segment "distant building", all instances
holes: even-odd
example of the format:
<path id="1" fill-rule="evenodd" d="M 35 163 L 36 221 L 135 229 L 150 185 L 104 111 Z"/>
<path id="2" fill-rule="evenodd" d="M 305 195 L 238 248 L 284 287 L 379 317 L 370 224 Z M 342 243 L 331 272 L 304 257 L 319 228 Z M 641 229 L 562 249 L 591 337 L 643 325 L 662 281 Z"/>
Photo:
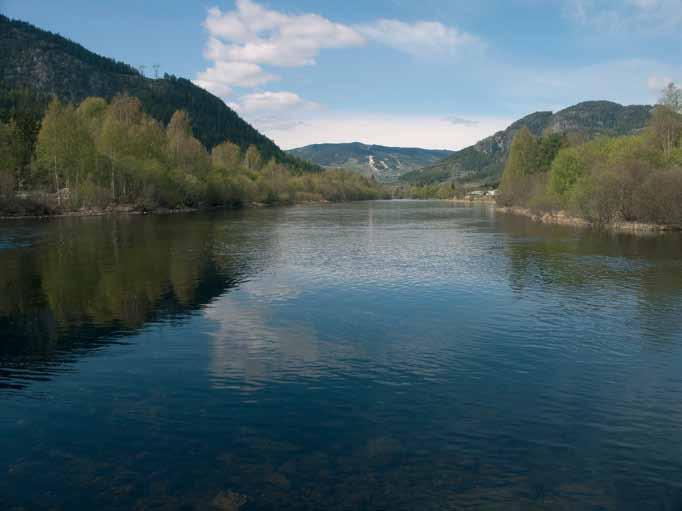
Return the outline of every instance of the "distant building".
<path id="1" fill-rule="evenodd" d="M 473 198 L 477 197 L 481 197 L 485 196 L 485 192 L 480 190 L 474 190 L 476 191 L 472 191 L 467 194 L 467 197 L 471 197 Z"/>
<path id="2" fill-rule="evenodd" d="M 472 190 L 465 195 L 468 200 L 477 200 L 496 197 L 498 194 L 497 190 Z"/>

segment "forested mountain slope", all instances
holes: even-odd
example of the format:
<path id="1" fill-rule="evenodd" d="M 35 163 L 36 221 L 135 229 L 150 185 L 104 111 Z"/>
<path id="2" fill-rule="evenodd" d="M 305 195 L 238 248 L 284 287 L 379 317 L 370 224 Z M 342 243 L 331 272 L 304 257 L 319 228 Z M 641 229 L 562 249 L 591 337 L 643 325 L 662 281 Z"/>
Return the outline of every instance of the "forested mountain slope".
<path id="1" fill-rule="evenodd" d="M 37 96 L 46 99 L 53 95 L 64 101 L 78 103 L 87 97 L 98 96 L 109 100 L 119 94 L 127 94 L 139 98 L 146 113 L 167 125 L 176 110 L 186 110 L 191 118 L 195 136 L 209 149 L 228 139 L 244 149 L 251 145 L 256 146 L 264 159 L 274 158 L 278 161 L 303 170 L 318 170 L 315 166 L 300 161 L 288 155 L 273 142 L 246 122 L 220 99 L 185 79 L 167 75 L 158 79 L 148 78 L 129 65 L 100 56 L 65 38 L 23 22 L 0 16 L 0 108 L 15 108 L 12 102 L 17 90 L 29 90 Z"/>
<path id="2" fill-rule="evenodd" d="M 473 182 L 491 184 L 499 181 L 514 137 L 519 130 L 525 126 L 536 136 L 547 134 L 564 134 L 570 137 L 588 140 L 600 135 L 617 136 L 637 133 L 644 128 L 650 116 L 652 107 L 648 106 L 626 106 L 606 101 L 592 101 L 580 103 L 556 113 L 548 112 L 536 112 L 517 121 L 506 129 L 471 146 L 457 152 L 442 161 L 402 176 L 401 180 L 415 184 L 428 184 L 446 181 Z"/>

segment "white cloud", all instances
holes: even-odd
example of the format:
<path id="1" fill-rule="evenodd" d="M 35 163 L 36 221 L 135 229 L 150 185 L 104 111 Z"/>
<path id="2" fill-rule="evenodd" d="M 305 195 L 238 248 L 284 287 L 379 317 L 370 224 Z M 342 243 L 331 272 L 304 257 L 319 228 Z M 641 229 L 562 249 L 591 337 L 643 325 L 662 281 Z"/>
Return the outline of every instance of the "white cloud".
<path id="1" fill-rule="evenodd" d="M 269 92 L 264 92 L 248 94 L 242 97 L 238 102 L 230 105 L 237 111 L 246 115 L 250 115 L 264 113 L 278 113 L 286 111 L 305 109 L 308 110 L 320 107 L 316 103 L 307 101 L 302 98 L 297 94 L 292 92 Z"/>
<path id="2" fill-rule="evenodd" d="M 234 88 L 253 89 L 279 79 L 269 69 L 315 65 L 323 49 L 361 47 L 373 42 L 413 56 L 451 55 L 466 46 L 478 44 L 478 38 L 436 21 L 419 21 L 411 23 L 390 19 L 382 19 L 355 25 L 338 23 L 313 13 L 287 13 L 265 7 L 252 0 L 236 0 L 234 9 L 225 12 L 216 7 L 209 10 L 204 25 L 209 36 L 203 54 L 212 65 L 196 76 L 195 83 L 230 101 L 229 105 L 249 121 L 284 147 L 293 147 L 314 142 L 359 140 L 377 144 L 442 148 L 460 147 L 472 143 L 506 125 L 506 121 L 470 121 L 460 118 L 342 116 L 323 111 L 320 105 L 304 99 L 294 92 L 288 91 L 273 92 L 256 90 L 236 96 Z"/>
<path id="3" fill-rule="evenodd" d="M 383 19 L 365 24 L 353 26 L 335 22 L 314 13 L 290 14 L 266 8 L 251 0 L 236 0 L 235 9 L 224 12 L 217 7 L 211 8 L 204 23 L 209 36 L 203 55 L 212 63 L 210 67 L 197 75 L 195 83 L 224 98 L 231 96 L 234 87 L 251 88 L 258 87 L 278 78 L 265 69 L 269 66 L 282 68 L 314 65 L 322 49 L 361 47 L 366 45 L 370 40 L 412 55 L 429 55 L 449 53 L 462 46 L 477 41 L 474 37 L 438 22 L 422 21 L 414 23 Z M 273 106 L 278 107 L 277 96 L 270 96 Z"/>
<path id="4" fill-rule="evenodd" d="M 218 7 L 211 9 L 204 24 L 212 39 L 225 41 L 220 57 L 227 60 L 272 65 L 282 67 L 295 67 L 314 64 L 317 56 L 322 48 L 341 48 L 361 45 L 365 43 L 364 37 L 352 27 L 333 22 L 316 14 L 290 15 L 267 9 L 250 0 L 237 0 L 235 10 L 223 13 Z"/>
<path id="5" fill-rule="evenodd" d="M 258 120 L 254 121 L 255 126 L 263 131 L 283 148 L 288 149 L 316 143 L 335 143 L 355 141 L 371 144 L 405 147 L 419 147 L 437 149 L 458 149 L 471 145 L 511 124 L 512 119 L 484 118 L 473 120 L 467 125 L 454 123 L 448 118 L 429 116 L 404 116 L 349 114 L 326 112 L 321 114 L 307 117 L 304 122 L 279 125 L 275 123 L 260 124 Z"/>
<path id="6" fill-rule="evenodd" d="M 463 46 L 471 45 L 479 41 L 473 36 L 437 22 L 427 21 L 421 21 L 413 23 L 407 23 L 396 20 L 382 19 L 370 24 L 357 26 L 358 31 L 370 39 L 382 44 L 415 56 L 430 56 L 436 54 L 450 53 Z"/>
<path id="7" fill-rule="evenodd" d="M 262 68 L 256 64 L 244 62 L 216 62 L 213 66 L 198 74 L 195 83 L 200 86 L 217 94 L 223 97 L 230 95 L 232 86 L 249 87 L 254 87 L 268 83 L 277 79 L 277 77 L 266 72 Z"/>

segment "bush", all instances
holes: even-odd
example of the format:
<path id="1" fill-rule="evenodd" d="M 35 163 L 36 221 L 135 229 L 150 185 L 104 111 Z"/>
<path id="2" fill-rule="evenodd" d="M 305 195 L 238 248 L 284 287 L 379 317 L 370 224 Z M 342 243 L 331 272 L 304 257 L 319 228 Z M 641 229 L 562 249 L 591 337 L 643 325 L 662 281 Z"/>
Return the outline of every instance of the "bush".
<path id="1" fill-rule="evenodd" d="M 675 168 L 654 173 L 648 177 L 641 187 L 636 199 L 636 204 L 640 219 L 648 222 L 682 226 L 682 168 Z"/>

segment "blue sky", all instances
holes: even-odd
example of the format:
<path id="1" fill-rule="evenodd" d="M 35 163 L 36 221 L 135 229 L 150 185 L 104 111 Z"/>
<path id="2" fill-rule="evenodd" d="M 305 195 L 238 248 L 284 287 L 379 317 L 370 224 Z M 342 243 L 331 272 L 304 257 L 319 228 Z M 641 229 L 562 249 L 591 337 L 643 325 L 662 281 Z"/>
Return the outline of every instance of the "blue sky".
<path id="1" fill-rule="evenodd" d="M 682 80 L 682 0 L 343 0 L 199 0 L 161 0 L 102 2 L 79 0 L 0 0 L 1 11 L 68 37 L 97 52 L 138 66 L 160 64 L 161 71 L 187 77 L 217 94 L 254 125 L 286 148 L 317 142 L 359 141 L 382 144 L 456 149 L 467 145 L 536 110 L 557 110 L 583 100 L 606 99 L 628 104 L 654 102 L 665 82 Z"/>

